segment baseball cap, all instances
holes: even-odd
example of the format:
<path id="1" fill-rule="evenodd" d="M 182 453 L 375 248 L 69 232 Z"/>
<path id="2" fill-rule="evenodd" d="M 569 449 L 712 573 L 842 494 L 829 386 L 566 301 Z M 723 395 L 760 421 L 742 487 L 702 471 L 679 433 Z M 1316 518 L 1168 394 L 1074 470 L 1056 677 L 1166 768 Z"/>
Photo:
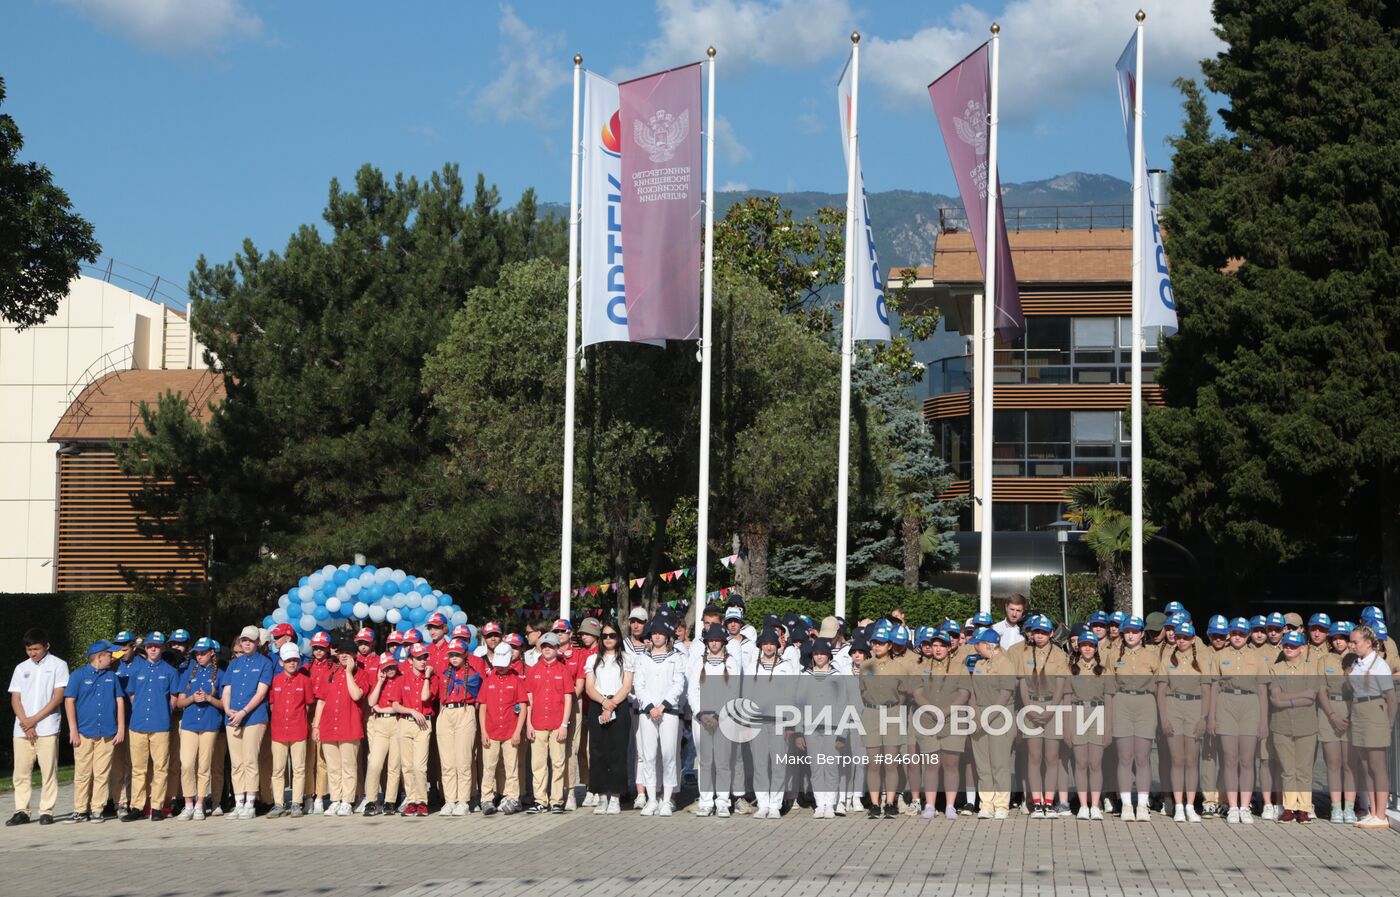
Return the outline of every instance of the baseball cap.
<path id="1" fill-rule="evenodd" d="M 632 608 L 628 615 L 628 621 L 639 621 L 646 622 L 648 618 L 646 610 L 640 606 Z"/>
<path id="2" fill-rule="evenodd" d="M 952 633 L 945 629 L 938 628 L 933 631 L 931 641 L 940 642 L 951 645 L 952 641 Z"/>
<path id="3" fill-rule="evenodd" d="M 1247 621 L 1251 630 L 1265 628 L 1268 624 L 1266 615 L 1255 615 Z M 1279 625 L 1282 625 L 1281 620 Z"/>
<path id="4" fill-rule="evenodd" d="M 410 629 L 403 632 L 403 644 L 421 644 L 422 640 L 422 636 L 417 629 Z"/>
<path id="5" fill-rule="evenodd" d="M 392 645 L 399 645 L 403 643 L 404 637 L 403 632 L 396 630 L 392 630 L 387 637 L 387 644 Z"/>
<path id="6" fill-rule="evenodd" d="M 1196 630 L 1194 624 L 1189 621 L 1186 621 L 1179 624 L 1176 628 L 1176 633 L 1179 638 L 1194 638 L 1196 635 Z"/>
<path id="7" fill-rule="evenodd" d="M 1100 641 L 1098 636 L 1091 630 L 1089 630 L 1079 635 L 1079 641 L 1081 644 L 1086 643 L 1097 645 Z"/>
<path id="8" fill-rule="evenodd" d="M 1165 606 L 1164 611 L 1167 615 L 1178 613 L 1185 613 L 1185 606 L 1180 601 L 1171 601 Z"/>
<path id="9" fill-rule="evenodd" d="M 282 661 L 293 660 L 300 660 L 300 653 L 297 647 L 294 643 L 286 643 L 279 650 L 279 656 Z"/>
<path id="10" fill-rule="evenodd" d="M 1299 627 L 1303 626 L 1304 622 L 1302 616 L 1294 612 L 1290 612 L 1284 615 L 1284 620 L 1286 625 Z"/>
<path id="11" fill-rule="evenodd" d="M 1053 632 L 1054 626 L 1047 615 L 1037 614 L 1030 617 L 1026 626 L 1027 631 L 1034 631 Z"/>
<path id="12" fill-rule="evenodd" d="M 819 637 L 830 639 L 836 637 L 839 631 L 840 624 L 835 616 L 827 616 L 822 619 L 819 629 Z"/>
<path id="13" fill-rule="evenodd" d="M 979 612 L 972 617 L 970 623 L 973 626 L 992 626 L 994 621 L 990 612 Z"/>
<path id="14" fill-rule="evenodd" d="M 190 634 L 186 629 L 178 628 L 172 632 L 168 638 L 169 643 L 188 643 L 190 640 Z"/>
<path id="15" fill-rule="evenodd" d="M 1089 618 L 1089 624 L 1091 625 L 1098 624 L 1107 625 L 1109 621 L 1109 615 L 1105 612 L 1101 610 L 1093 612 Z"/>
<path id="16" fill-rule="evenodd" d="M 505 637 L 504 642 L 507 646 L 515 648 L 524 648 L 524 642 L 519 633 L 510 633 Z"/>
<path id="17" fill-rule="evenodd" d="M 1163 625 L 1164 628 L 1169 627 L 1179 630 L 1182 625 L 1192 622 L 1188 614 L 1182 613 L 1172 613 Z"/>
<path id="18" fill-rule="evenodd" d="M 321 631 L 314 634 L 310 640 L 311 647 L 330 647 L 330 637 L 329 632 Z M 284 648 L 292 646 L 292 643 L 283 646 Z"/>
<path id="19" fill-rule="evenodd" d="M 551 629 L 555 632 L 565 631 L 568 632 L 572 632 L 573 626 L 570 620 L 561 617 L 560 619 L 556 620 Z"/>
<path id="20" fill-rule="evenodd" d="M 1328 636 L 1348 636 L 1355 626 L 1350 621 L 1337 620 L 1329 627 Z"/>
<path id="21" fill-rule="evenodd" d="M 376 641 L 374 631 L 370 628 L 367 627 L 359 629 L 355 636 L 355 642 L 367 642 L 372 644 Z"/>
<path id="22" fill-rule="evenodd" d="M 539 640 L 539 644 L 542 648 L 544 646 L 559 647 L 560 641 L 558 635 L 552 631 L 543 634 Z"/>
<path id="23" fill-rule="evenodd" d="M 1166 623 L 1167 615 L 1159 611 L 1155 611 L 1147 615 L 1145 622 L 1145 628 L 1152 631 L 1160 631 Z"/>
<path id="24" fill-rule="evenodd" d="M 1145 622 L 1141 617 L 1135 616 L 1129 616 L 1123 622 L 1120 628 L 1124 630 L 1133 630 L 1142 631 L 1145 627 Z"/>
<path id="25" fill-rule="evenodd" d="M 992 628 L 983 628 L 974 636 L 973 640 L 974 644 L 987 644 L 1000 645 L 1000 636 Z"/>
<path id="26" fill-rule="evenodd" d="M 504 643 L 496 646 L 491 656 L 491 662 L 494 667 L 500 668 L 509 667 L 512 657 L 512 651 L 510 646 Z"/>
<path id="27" fill-rule="evenodd" d="M 434 612 L 425 622 L 425 626 L 434 626 L 443 628 L 447 628 L 449 624 L 445 615 L 439 612 Z"/>
<path id="28" fill-rule="evenodd" d="M 1308 627 L 1320 627 L 1329 630 L 1332 625 L 1332 621 L 1329 615 L 1325 613 L 1315 613 L 1308 619 Z"/>
<path id="29" fill-rule="evenodd" d="M 894 634 L 892 628 L 886 620 L 882 620 L 876 624 L 869 640 L 873 643 L 878 642 L 891 642 Z"/>
<path id="30" fill-rule="evenodd" d="M 294 627 L 287 623 L 283 623 L 273 626 L 269 633 L 273 638 L 286 637 L 295 637 L 296 633 Z"/>
<path id="31" fill-rule="evenodd" d="M 596 638 L 601 635 L 601 622 L 595 617 L 588 617 L 581 622 L 578 628 L 579 635 L 588 635 Z"/>
<path id="32" fill-rule="evenodd" d="M 132 631 L 126 630 L 121 630 L 111 641 L 118 646 L 123 646 L 135 641 L 136 636 Z"/>
<path id="33" fill-rule="evenodd" d="M 1110 625 L 1118 625 L 1121 627 L 1126 620 L 1128 615 L 1121 611 L 1115 611 L 1109 615 L 1108 621 Z"/>
<path id="34" fill-rule="evenodd" d="M 1265 621 L 1265 626 L 1272 627 L 1283 628 L 1288 624 L 1283 613 L 1275 611 L 1269 614 Z"/>
<path id="35" fill-rule="evenodd" d="M 1207 634 L 1227 634 L 1230 630 L 1230 623 L 1229 619 L 1222 615 L 1217 614 L 1211 617 L 1208 622 L 1207 630 Z"/>
<path id="36" fill-rule="evenodd" d="M 1375 619 L 1383 619 L 1383 613 L 1379 607 L 1375 606 L 1367 606 L 1361 611 L 1360 618 L 1363 621 L 1369 621 Z"/>
<path id="37" fill-rule="evenodd" d="M 451 654 L 455 653 L 464 655 L 468 653 L 468 643 L 465 639 L 459 638 L 453 638 L 449 644 L 447 653 Z"/>
<path id="38" fill-rule="evenodd" d="M 1238 632 L 1249 633 L 1251 626 L 1251 621 L 1243 617 L 1236 617 L 1230 622 L 1228 631 L 1232 633 L 1238 631 Z M 1262 616 L 1256 619 L 1263 619 Z"/>
<path id="39" fill-rule="evenodd" d="M 1289 631 L 1283 635 L 1281 642 L 1283 646 L 1294 647 L 1300 647 L 1304 644 L 1305 639 L 1302 633 L 1298 631 Z"/>
<path id="40" fill-rule="evenodd" d="M 943 631 L 952 634 L 960 635 L 962 631 L 962 624 L 955 620 L 951 619 L 947 619 L 938 627 Z"/>
<path id="41" fill-rule="evenodd" d="M 398 661 L 394 654 L 387 651 L 379 655 L 379 667 L 382 669 L 390 667 L 398 668 Z"/>
<path id="42" fill-rule="evenodd" d="M 915 640 L 917 644 L 921 645 L 927 642 L 932 642 L 937 630 L 934 626 L 925 626 L 918 627 Z"/>
<path id="43" fill-rule="evenodd" d="M 490 621 L 483 626 L 481 632 L 483 638 L 493 635 L 498 636 L 502 634 L 502 629 L 499 623 L 494 621 Z"/>
<path id="44" fill-rule="evenodd" d="M 743 609 L 736 606 L 729 606 L 724 613 L 724 621 L 726 622 L 733 620 L 743 621 L 744 617 Z"/>
<path id="45" fill-rule="evenodd" d="M 451 632 L 451 639 L 465 639 L 470 640 L 471 636 L 471 630 L 465 625 L 460 625 L 453 628 Z"/>
<path id="46" fill-rule="evenodd" d="M 427 656 L 429 652 L 428 647 L 420 642 L 416 643 L 415 642 L 410 650 L 411 657 L 416 658 Z"/>
<path id="47" fill-rule="evenodd" d="M 145 645 L 149 646 L 153 645 L 158 646 L 164 646 L 167 642 L 166 636 L 161 631 L 151 631 L 145 637 Z"/>
<path id="48" fill-rule="evenodd" d="M 248 625 L 243 628 L 239 635 L 239 640 L 247 639 L 257 643 L 259 640 L 259 630 L 257 626 Z"/>
<path id="49" fill-rule="evenodd" d="M 114 650 L 114 646 L 110 641 L 103 639 L 99 639 L 91 644 L 87 651 L 87 656 L 92 656 L 105 651 L 110 651 Z"/>
<path id="50" fill-rule="evenodd" d="M 217 650 L 217 644 L 213 639 L 206 637 L 202 637 L 196 641 L 192 647 L 193 652 L 201 652 L 211 650 Z"/>

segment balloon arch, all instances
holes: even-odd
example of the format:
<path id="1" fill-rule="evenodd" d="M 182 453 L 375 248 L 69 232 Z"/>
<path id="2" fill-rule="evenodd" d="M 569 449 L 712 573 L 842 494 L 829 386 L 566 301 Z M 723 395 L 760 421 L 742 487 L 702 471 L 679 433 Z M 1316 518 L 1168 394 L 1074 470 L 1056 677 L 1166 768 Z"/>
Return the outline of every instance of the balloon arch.
<path id="1" fill-rule="evenodd" d="M 355 625 L 388 623 L 398 630 L 423 629 L 425 621 L 435 612 L 443 613 L 453 627 L 467 623 L 467 614 L 447 595 L 432 587 L 426 579 L 410 575 L 401 569 L 378 568 L 372 565 L 342 564 L 327 565 L 300 578 L 297 585 L 278 598 L 276 609 L 262 620 L 264 628 L 285 622 L 296 629 L 302 653 L 310 653 L 310 638 L 318 632 L 330 632 L 348 624 Z"/>

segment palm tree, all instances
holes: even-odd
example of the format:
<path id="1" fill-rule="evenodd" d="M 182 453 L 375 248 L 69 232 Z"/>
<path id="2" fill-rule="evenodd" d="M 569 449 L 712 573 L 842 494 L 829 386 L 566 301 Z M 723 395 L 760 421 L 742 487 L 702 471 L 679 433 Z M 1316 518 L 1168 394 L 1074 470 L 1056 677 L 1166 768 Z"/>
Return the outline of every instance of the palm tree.
<path id="1" fill-rule="evenodd" d="M 1098 562 L 1100 578 L 1105 588 L 1112 592 L 1114 608 L 1126 612 L 1131 608 L 1131 572 L 1126 568 L 1132 551 L 1131 517 L 1126 509 L 1130 503 L 1129 481 L 1109 475 L 1098 475 L 1092 482 L 1072 487 L 1067 492 L 1068 506 L 1065 517 L 1086 533 L 1082 540 L 1093 551 Z M 1144 541 L 1151 539 L 1160 528 L 1144 519 Z"/>

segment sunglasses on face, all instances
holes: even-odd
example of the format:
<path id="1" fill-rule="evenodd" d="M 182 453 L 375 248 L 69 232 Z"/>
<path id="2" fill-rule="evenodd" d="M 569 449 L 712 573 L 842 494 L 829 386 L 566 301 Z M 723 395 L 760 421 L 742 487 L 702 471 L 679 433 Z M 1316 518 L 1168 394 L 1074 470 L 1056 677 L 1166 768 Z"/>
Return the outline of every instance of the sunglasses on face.
<path id="1" fill-rule="evenodd" d="M 619 638 L 619 634 L 615 632 L 604 632 L 601 637 L 604 639 L 611 639 L 615 640 Z"/>

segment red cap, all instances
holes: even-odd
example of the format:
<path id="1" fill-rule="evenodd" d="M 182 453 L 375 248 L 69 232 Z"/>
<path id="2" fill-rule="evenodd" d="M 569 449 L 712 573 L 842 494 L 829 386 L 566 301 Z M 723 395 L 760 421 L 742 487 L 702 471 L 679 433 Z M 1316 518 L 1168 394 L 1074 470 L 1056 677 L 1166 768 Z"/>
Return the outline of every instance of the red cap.
<path id="1" fill-rule="evenodd" d="M 288 623 L 281 623 L 274 626 L 270 631 L 270 636 L 274 638 L 282 637 L 286 636 L 291 637 L 295 637 L 296 633 L 295 629 Z"/>
<path id="2" fill-rule="evenodd" d="M 468 653 L 468 643 L 465 639 L 459 638 L 453 638 L 450 643 L 448 649 L 448 654 L 458 653 L 464 655 Z"/>
<path id="3" fill-rule="evenodd" d="M 392 630 L 387 639 L 388 645 L 402 644 L 404 638 L 403 633 L 397 630 Z"/>
<path id="4" fill-rule="evenodd" d="M 505 637 L 506 643 L 513 647 L 522 648 L 524 644 L 521 636 L 517 633 L 511 633 Z"/>
<path id="5" fill-rule="evenodd" d="M 446 628 L 450 625 L 445 615 L 439 612 L 434 612 L 427 620 L 425 625 L 430 626 L 437 626 Z"/>
<path id="6" fill-rule="evenodd" d="M 502 631 L 500 624 L 494 621 L 492 621 L 485 624 L 481 631 L 483 637 L 494 635 L 501 635 Z"/>
<path id="7" fill-rule="evenodd" d="M 460 625 L 453 628 L 451 635 L 452 639 L 463 639 L 470 640 L 471 636 L 470 629 L 465 625 Z"/>
<path id="8" fill-rule="evenodd" d="M 422 639 L 421 635 L 417 629 L 410 629 L 403 633 L 403 643 L 416 645 L 421 643 Z"/>
<path id="9" fill-rule="evenodd" d="M 573 628 L 572 623 L 567 619 L 562 618 L 557 620 L 556 620 L 552 627 L 552 631 L 564 630 L 572 632 Z"/>
<path id="10" fill-rule="evenodd" d="M 419 643 L 415 643 L 412 647 L 410 651 L 411 656 L 415 658 L 426 656 L 429 654 L 429 650 L 426 645 Z"/>
<path id="11" fill-rule="evenodd" d="M 392 652 L 384 652 L 379 657 L 379 665 L 381 669 L 388 667 L 398 667 L 398 661 Z"/>
<path id="12" fill-rule="evenodd" d="M 314 634 L 310 641 L 311 647 L 330 647 L 330 637 L 328 632 L 321 631 Z"/>
<path id="13" fill-rule="evenodd" d="M 356 634 L 354 640 L 357 642 L 366 642 L 373 644 L 376 640 L 374 631 L 370 628 L 366 627 L 359 630 Z"/>

